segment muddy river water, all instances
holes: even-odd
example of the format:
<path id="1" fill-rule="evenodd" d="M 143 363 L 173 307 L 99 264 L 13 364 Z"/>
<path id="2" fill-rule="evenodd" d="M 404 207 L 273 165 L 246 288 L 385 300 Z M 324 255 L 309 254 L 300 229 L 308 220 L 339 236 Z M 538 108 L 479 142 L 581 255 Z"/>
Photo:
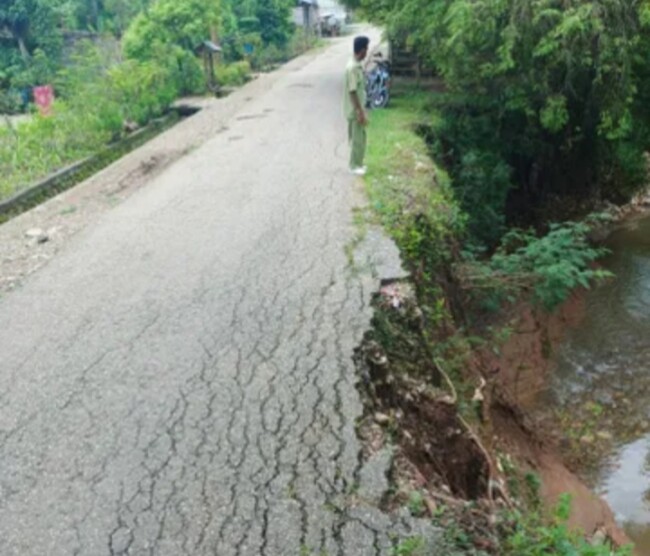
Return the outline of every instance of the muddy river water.
<path id="1" fill-rule="evenodd" d="M 591 484 L 610 504 L 619 522 L 636 543 L 640 555 L 650 556 L 650 216 L 628 222 L 608 240 L 611 253 L 604 262 L 605 266 L 616 274 L 616 279 L 598 287 L 588 294 L 585 319 L 569 336 L 560 350 L 558 368 L 553 378 L 552 395 L 560 408 L 584 421 L 592 415 L 597 422 L 596 430 L 584 440 L 589 443 L 591 438 L 607 440 L 608 448 L 597 466 L 590 473 Z"/>

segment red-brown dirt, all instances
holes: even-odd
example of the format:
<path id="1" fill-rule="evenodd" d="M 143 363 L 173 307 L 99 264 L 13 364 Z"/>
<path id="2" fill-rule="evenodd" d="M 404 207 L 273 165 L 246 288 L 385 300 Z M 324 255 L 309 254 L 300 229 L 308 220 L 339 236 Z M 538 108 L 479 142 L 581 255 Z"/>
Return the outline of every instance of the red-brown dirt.
<path id="1" fill-rule="evenodd" d="M 583 530 L 590 536 L 601 530 L 617 545 L 630 544 L 630 540 L 618 525 L 612 512 L 606 502 L 590 490 L 584 482 L 564 464 L 555 440 L 555 435 L 551 435 L 537 415 L 536 404 L 539 395 L 545 388 L 554 366 L 553 354 L 569 329 L 579 324 L 584 315 L 584 292 L 577 292 L 552 315 L 525 305 L 517 309 L 518 317 L 512 333 L 497 355 L 492 350 L 484 350 L 478 355 L 477 363 L 482 373 L 491 375 L 491 392 L 490 425 L 494 435 L 494 443 L 514 456 L 520 463 L 524 463 L 541 478 L 541 496 L 548 507 L 554 506 L 562 494 L 570 493 L 572 497 L 572 512 L 569 525 Z"/>

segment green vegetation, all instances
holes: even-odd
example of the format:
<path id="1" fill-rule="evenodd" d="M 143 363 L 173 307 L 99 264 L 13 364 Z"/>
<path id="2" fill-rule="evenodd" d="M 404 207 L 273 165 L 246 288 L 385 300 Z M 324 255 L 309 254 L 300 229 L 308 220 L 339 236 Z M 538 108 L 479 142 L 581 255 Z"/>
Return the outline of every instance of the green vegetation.
<path id="1" fill-rule="evenodd" d="M 525 503 L 526 512 L 520 509 L 503 511 L 500 516 L 499 523 L 501 551 L 502 556 L 543 556 L 551 554 L 558 556 L 632 556 L 632 547 L 612 548 L 608 542 L 600 541 L 588 542 L 580 531 L 573 529 L 569 526 L 572 504 L 571 496 L 567 494 L 561 496 L 556 506 L 548 510 L 544 509 L 540 492 L 541 486 L 540 478 L 531 472 L 523 474 L 509 458 L 499 458 L 505 468 L 512 494 Z"/>
<path id="2" fill-rule="evenodd" d="M 419 537 L 413 537 L 404 541 L 403 541 L 394 548 L 393 552 L 393 556 L 424 556 L 424 551 L 425 543 L 423 539 Z"/>
<path id="3" fill-rule="evenodd" d="M 88 46 L 87 50 L 75 60 L 75 64 L 58 75 L 57 81 L 61 90 L 66 92 L 66 97 L 56 102 L 51 116 L 34 116 L 32 120 L 15 129 L 8 127 L 0 127 L 0 197 L 9 195 L 54 170 L 93 154 L 125 133 L 124 122 L 144 124 L 163 113 L 179 92 L 172 75 L 153 62 L 129 61 L 106 68 L 101 55 L 94 47 Z"/>
<path id="4" fill-rule="evenodd" d="M 511 229 L 491 251 L 477 246 L 477 238 L 471 231 L 472 215 L 463 210 L 453 179 L 432 160 L 428 134 L 430 122 L 436 125 L 441 119 L 440 110 L 431 93 L 406 87 L 396 91 L 394 102 L 388 110 L 372 112 L 371 119 L 367 185 L 373 217 L 384 225 L 400 247 L 405 263 L 412 273 L 426 324 L 425 333 L 433 354 L 441 358 L 458 394 L 457 410 L 479 428 L 477 408 L 469 404 L 477 386 L 467 379 L 464 368 L 475 346 L 498 344 L 510 331 L 504 325 L 472 327 L 475 317 L 485 313 L 468 302 L 467 293 L 482 302 L 491 301 L 495 311 L 505 302 L 526 299 L 550 310 L 563 301 L 574 289 L 607 277 L 605 272 L 595 269 L 591 264 L 605 252 L 589 244 L 588 233 L 595 217 L 580 222 L 546 226 L 546 234 L 537 234 L 530 230 Z M 566 524 L 567 500 L 550 516 L 541 510 L 539 495 L 527 493 L 539 490 L 539 478 L 529 474 L 516 480 L 509 490 L 529 511 L 507 514 L 499 531 L 500 555 L 534 556 L 548 554 L 598 556 L 631 554 L 626 550 L 611 552 L 609 548 L 589 545 L 579 533 L 571 531 Z M 452 536 L 447 541 L 470 554 L 485 554 L 473 547 L 471 536 L 459 525 L 446 527 Z M 417 492 L 408 497 L 408 508 L 414 516 L 425 513 L 422 496 Z M 399 554 L 410 554 L 411 545 L 402 543 Z M 375 317 L 381 333 L 381 314 Z M 419 374 L 409 371 L 414 380 Z"/>
<path id="5" fill-rule="evenodd" d="M 423 119 L 438 121 L 440 114 L 431 112 L 431 103 L 426 93 L 409 90 L 397 96 L 390 110 L 373 112 L 371 126 L 378 131 L 373 134 L 369 154 L 369 196 L 375 213 L 397 242 L 409 265 L 419 278 L 420 294 L 426 288 L 429 294 L 424 304 L 436 323 L 447 317 L 442 302 L 442 292 L 435 286 L 452 265 L 465 287 L 485 305 L 497 307 L 504 301 L 512 301 L 531 291 L 533 300 L 550 310 L 565 300 L 577 286 L 588 287 L 593 282 L 610 276 L 604 271 L 592 268 L 592 262 L 606 253 L 589 245 L 588 236 L 593 219 L 580 223 L 551 224 L 549 233 L 540 237 L 531 230 L 513 229 L 505 235 L 493 255 L 487 258 L 483 249 L 475 249 L 467 230 L 473 218 L 464 212 L 448 174 L 432 163 L 425 139 L 414 132 Z M 459 244 L 462 240 L 466 246 L 462 251 Z"/>
<path id="6" fill-rule="evenodd" d="M 313 41 L 295 30 L 290 20 L 291 0 L 7 0 L 0 5 L 0 116 L 24 111 L 32 114 L 27 122 L 14 127 L 7 118 L 0 127 L 0 198 L 10 195 L 41 177 L 97 152 L 137 126 L 142 126 L 165 113 L 175 99 L 182 95 L 203 93 L 207 90 L 204 64 L 197 49 L 208 39 L 221 43 L 224 51 L 217 61 L 215 73 L 220 85 L 236 86 L 244 84 L 253 69 L 264 69 L 297 55 L 313 45 Z M 40 116 L 30 103 L 31 87 L 52 84 L 57 99 L 50 116 Z"/>
<path id="7" fill-rule="evenodd" d="M 632 548 L 628 547 L 616 550 L 605 544 L 590 544 L 578 533 L 571 530 L 567 524 L 569 518 L 571 506 L 571 498 L 567 495 L 562 498 L 550 517 L 545 517 L 536 512 L 526 514 L 514 513 L 507 517 L 513 528 L 508 531 L 504 544 L 502 555 L 507 556 L 543 556 L 551 554 L 558 556 L 632 556 Z"/>
<path id="8" fill-rule="evenodd" d="M 630 0 L 509 1 L 477 0 L 347 0 L 348 4 L 362 7 L 369 17 L 387 25 L 391 36 L 412 46 L 423 61 L 432 66 L 445 82 L 447 94 L 431 96 L 430 141 L 438 159 L 449 172 L 458 201 L 469 217 L 468 226 L 473 236 L 492 248 L 509 227 L 547 219 L 547 206 L 578 208 L 600 199 L 623 201 L 646 180 L 645 153 L 650 143 L 650 120 L 648 112 L 650 89 L 650 9 L 647 3 Z"/>
<path id="9" fill-rule="evenodd" d="M 211 32 L 219 26 L 221 10 L 220 0 L 185 0 L 181 2 L 174 0 L 156 0 L 148 10 L 140 13 L 131 24 L 124 37 L 123 46 L 127 57 L 135 59 L 154 59 L 163 52 L 175 55 L 179 49 L 190 53 L 211 36 Z"/>
<path id="10" fill-rule="evenodd" d="M 189 94 L 203 92 L 204 78 L 201 62 L 195 54 L 196 49 L 218 28 L 220 22 L 221 8 L 220 0 L 185 0 L 181 2 L 174 0 L 156 0 L 147 11 L 140 13 L 130 25 L 124 37 L 123 44 L 124 52 L 127 58 L 140 61 L 155 61 L 162 66 L 176 70 L 179 94 Z"/>
<path id="11" fill-rule="evenodd" d="M 432 162 L 425 140 L 413 131 L 421 120 L 426 106 L 426 95 L 416 91 L 408 90 L 394 99 L 390 110 L 376 111 L 371 114 L 371 140 L 368 155 L 368 189 L 371 205 L 379 220 L 395 239 L 409 267 L 419 279 L 417 285 L 437 290 L 435 278 L 451 259 L 450 242 L 462 234 L 465 228 L 466 218 L 455 200 L 447 174 Z M 440 317 L 442 298 L 437 291 L 431 291 L 425 304 L 435 321 Z"/>
<path id="12" fill-rule="evenodd" d="M 462 232 L 466 219 L 456 207 L 447 175 L 431 161 L 425 140 L 414 133 L 414 129 L 421 121 L 426 104 L 426 96 L 418 91 L 409 90 L 395 98 L 390 110 L 376 111 L 371 114 L 371 127 L 375 130 L 368 153 L 368 164 L 370 171 L 368 182 L 371 203 L 382 222 L 396 237 L 405 252 L 416 257 L 428 246 L 423 243 L 424 239 L 413 230 L 418 227 L 415 221 L 425 216 L 434 234 L 425 240 L 444 243 L 444 239 Z"/>
<path id="13" fill-rule="evenodd" d="M 14 97 L 21 89 L 48 83 L 62 66 L 66 39 L 74 38 L 76 33 L 86 33 L 90 36 L 121 36 L 133 18 L 150 4 L 151 0 L 4 0 L 0 5 L 0 30 L 5 35 L 0 42 L 0 91 L 11 92 Z"/>
<path id="14" fill-rule="evenodd" d="M 565 301 L 577 287 L 589 288 L 592 283 L 613 276 L 608 271 L 592 268 L 592 263 L 606 254 L 606 250 L 593 247 L 589 244 L 588 235 L 591 230 L 589 221 L 577 223 L 552 224 L 547 235 L 539 238 L 533 231 L 511 230 L 505 235 L 500 246 L 487 263 L 476 259 L 464 265 L 465 278 L 477 296 L 496 305 L 506 299 L 512 302 L 530 287 L 534 293 L 534 299 L 548 310 L 552 310 Z"/>
<path id="15" fill-rule="evenodd" d="M 415 282 L 431 351 L 443 361 L 458 396 L 457 409 L 480 432 L 484 427 L 482 418 L 490 413 L 490 401 L 476 390 L 477 377 L 474 346 L 492 346 L 494 330 L 512 321 L 502 309 L 524 299 L 552 311 L 575 290 L 609 277 L 593 263 L 605 253 L 588 240 L 594 219 L 586 216 L 600 209 L 605 201 L 622 203 L 647 182 L 646 152 L 650 146 L 649 96 L 650 92 L 650 10 L 648 3 L 629 0 L 545 0 L 533 3 L 526 0 L 349 0 L 345 3 L 364 10 L 367 16 L 385 25 L 396 44 L 409 46 L 441 79 L 437 87 L 396 96 L 395 103 L 386 113 L 372 113 L 368 187 L 374 213 L 395 239 Z M 591 545 L 567 526 L 568 498 L 550 516 L 539 509 L 538 501 L 522 498 L 520 512 L 511 513 L 499 534 L 500 554 L 515 556 L 632 554 L 628 551 Z M 478 393 L 480 402 L 470 410 L 469 400 Z"/>
<path id="16" fill-rule="evenodd" d="M 244 84 L 249 78 L 251 70 L 250 63 L 246 61 L 242 61 L 226 65 L 222 64 L 216 68 L 216 76 L 219 83 L 225 86 L 239 86 Z"/>
<path id="17" fill-rule="evenodd" d="M 208 38 L 223 44 L 226 62 L 235 62 L 247 58 L 255 68 L 265 60 L 282 61 L 296 53 L 295 31 L 289 17 L 294 0 L 16 0 L 4 0 L 0 7 L 0 91 L 11 94 L 13 103 L 22 89 L 51 82 L 54 75 L 64 64 L 71 46 L 83 35 L 105 46 L 123 39 L 128 57 L 140 60 L 148 59 L 173 58 L 182 66 L 189 66 L 196 60 L 195 49 Z"/>
<path id="18" fill-rule="evenodd" d="M 412 515 L 417 517 L 425 514 L 426 508 L 424 498 L 421 492 L 417 491 L 413 491 L 409 496 L 408 507 Z"/>

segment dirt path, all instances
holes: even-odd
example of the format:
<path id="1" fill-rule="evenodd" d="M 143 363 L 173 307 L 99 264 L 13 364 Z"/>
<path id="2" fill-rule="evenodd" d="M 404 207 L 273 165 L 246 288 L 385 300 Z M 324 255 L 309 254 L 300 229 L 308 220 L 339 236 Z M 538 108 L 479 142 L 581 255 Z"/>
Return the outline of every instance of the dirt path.
<path id="1" fill-rule="evenodd" d="M 340 116 L 341 75 L 349 50 L 349 38 L 261 79 L 178 126 L 83 185 L 0 228 L 3 289 L 7 292 L 0 300 L 0 550 L 3 556 L 203 555 L 387 555 L 396 537 L 423 535 L 435 543 L 439 533 L 403 515 L 385 516 L 373 506 L 386 483 L 381 462 L 362 467 L 355 423 L 362 411 L 351 357 L 369 321 L 369 295 L 378 282 L 367 273 L 350 271 L 344 247 L 354 238 L 350 209 L 359 201 L 358 189 L 346 171 L 345 128 Z M 41 245 L 25 237 L 25 231 L 36 227 L 48 231 L 50 239 Z"/>

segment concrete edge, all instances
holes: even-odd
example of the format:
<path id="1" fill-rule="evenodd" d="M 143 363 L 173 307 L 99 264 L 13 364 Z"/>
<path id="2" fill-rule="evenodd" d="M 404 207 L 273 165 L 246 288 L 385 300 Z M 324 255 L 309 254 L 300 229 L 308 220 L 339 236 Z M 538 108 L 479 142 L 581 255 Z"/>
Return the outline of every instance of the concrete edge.
<path id="1" fill-rule="evenodd" d="M 172 125 L 170 115 L 152 120 L 147 126 L 114 143 L 107 145 L 97 153 L 74 163 L 70 164 L 37 182 L 19 191 L 8 198 L 0 202 L 0 216 L 11 216 L 14 212 L 19 213 L 34 207 L 30 202 L 41 195 L 45 195 L 53 189 L 56 194 L 61 193 L 55 189 L 65 180 L 89 170 L 97 163 L 101 166 L 97 171 L 102 169 L 115 160 L 110 157 L 110 154 L 123 149 L 130 151 L 147 142 L 147 136 L 151 133 L 161 133 L 168 125 Z M 83 180 L 80 180 L 69 185 L 66 189 L 72 188 Z M 101 163 L 108 156 L 106 164 Z M 22 205 L 28 205 L 21 211 Z"/>

